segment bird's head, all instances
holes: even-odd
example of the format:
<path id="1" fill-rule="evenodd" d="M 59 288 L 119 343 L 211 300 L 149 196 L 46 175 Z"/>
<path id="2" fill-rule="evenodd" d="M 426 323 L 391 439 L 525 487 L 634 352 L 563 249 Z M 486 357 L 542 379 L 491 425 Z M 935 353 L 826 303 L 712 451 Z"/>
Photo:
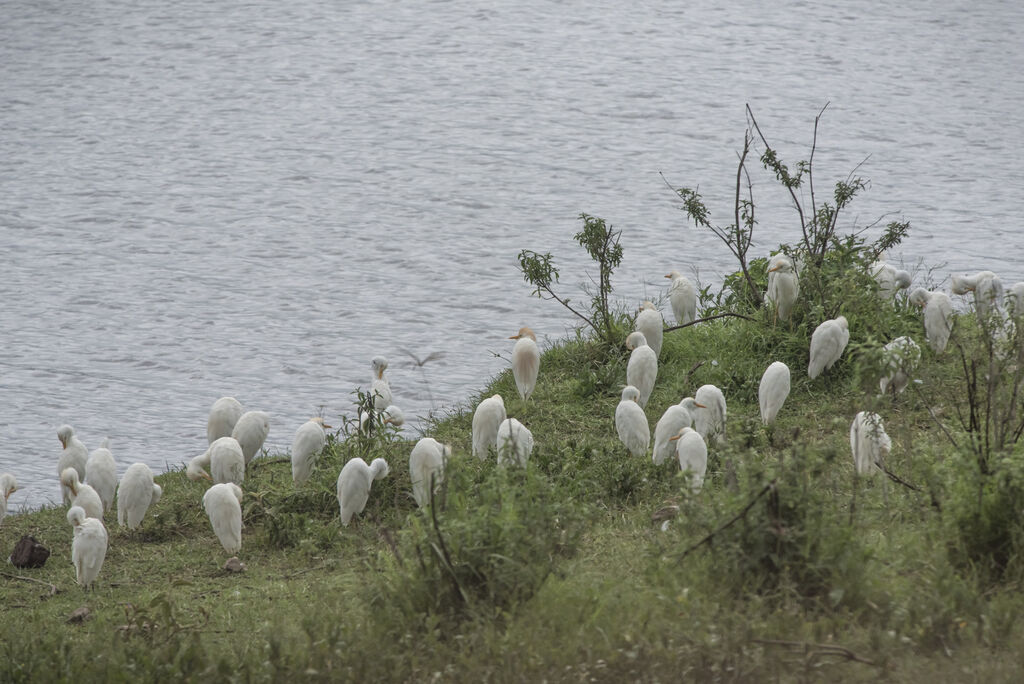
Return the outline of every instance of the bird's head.
<path id="1" fill-rule="evenodd" d="M 631 385 L 627 385 L 622 388 L 621 401 L 633 401 L 639 403 L 640 393 L 636 387 Z"/>
<path id="2" fill-rule="evenodd" d="M 68 425 L 62 425 L 57 432 L 58 438 L 62 445 L 62 447 L 66 449 L 69 441 L 74 434 L 74 431 L 72 427 Z"/>
<path id="3" fill-rule="evenodd" d="M 60 478 L 61 484 L 68 488 L 73 494 L 77 496 L 79 483 L 78 474 L 74 468 L 69 467 L 62 470 Z"/>
<path id="4" fill-rule="evenodd" d="M 536 342 L 536 337 L 533 331 L 528 327 L 521 327 L 517 335 L 511 336 L 508 338 L 511 339 L 518 340 L 524 338 L 528 338 Z"/>
<path id="5" fill-rule="evenodd" d="M 919 307 L 924 308 L 927 304 L 929 297 L 928 291 L 923 288 L 919 287 L 912 291 L 908 297 L 909 302 Z"/>
<path id="6" fill-rule="evenodd" d="M 694 431 L 689 427 L 683 427 L 673 436 L 668 439 L 671 441 L 677 441 L 683 437 L 686 433 Z"/>
<path id="7" fill-rule="evenodd" d="M 634 331 L 627 336 L 625 345 L 627 349 L 631 351 L 639 347 L 648 345 L 646 339 L 642 332 Z"/>
<path id="8" fill-rule="evenodd" d="M 66 517 L 69 523 L 76 527 L 80 526 L 83 521 L 85 520 L 86 516 L 84 509 L 79 506 L 73 506 L 67 511 Z"/>
<path id="9" fill-rule="evenodd" d="M 671 272 L 664 276 L 667 279 L 673 280 L 677 278 L 682 277 L 681 276 L 680 272 L 676 270 L 672 270 Z"/>
<path id="10" fill-rule="evenodd" d="M 373 357 L 372 366 L 376 379 L 382 379 L 384 372 L 388 366 L 388 362 L 386 358 L 382 356 Z"/>

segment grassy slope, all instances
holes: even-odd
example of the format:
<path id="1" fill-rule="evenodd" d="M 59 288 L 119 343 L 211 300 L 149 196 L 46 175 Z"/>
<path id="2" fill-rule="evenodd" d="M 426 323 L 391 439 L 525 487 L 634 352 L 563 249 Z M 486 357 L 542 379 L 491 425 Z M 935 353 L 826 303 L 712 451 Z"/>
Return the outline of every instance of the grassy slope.
<path id="1" fill-rule="evenodd" d="M 402 613 L 380 604 L 393 539 L 415 522 L 406 461 L 412 442 L 392 441 L 373 447 L 392 464 L 392 476 L 375 483 L 366 512 L 351 528 L 339 527 L 333 486 L 341 466 L 357 450 L 353 443 L 332 443 L 312 481 L 296 492 L 287 462 L 258 459 L 247 475 L 242 553 L 249 570 L 236 576 L 220 569 L 225 557 L 200 506 L 204 486 L 175 471 L 159 477 L 165 496 L 137 535 L 112 527 L 108 554 L 95 592 L 86 594 L 75 584 L 64 508 L 6 519 L 0 529 L 0 549 L 5 555 L 23 533 L 33 534 L 54 552 L 44 569 L 3 571 L 56 585 L 56 596 L 41 584 L 0 576 L 0 681 L 218 676 L 238 680 L 312 679 L 621 681 L 625 679 L 754 681 L 811 678 L 875 681 L 882 672 L 899 681 L 1012 681 L 1024 667 L 1019 598 L 1012 589 L 985 592 L 953 572 L 947 559 L 948 525 L 922 495 L 876 479 L 855 481 L 847 435 L 853 414 L 876 400 L 895 444 L 890 467 L 913 482 L 930 475 L 920 465 L 954 457 L 919 399 L 909 392 L 894 401 L 870 399 L 848 361 L 813 383 L 805 378 L 807 330 L 792 332 L 743 321 L 720 321 L 667 334 L 657 385 L 646 410 L 652 427 L 665 408 L 706 382 L 722 386 L 729 402 L 729 444 L 712 451 L 706 490 L 690 497 L 678 469 L 629 458 L 615 437 L 613 419 L 625 363 L 603 364 L 589 346 L 573 341 L 545 353 L 536 394 L 522 403 L 507 372 L 481 394 L 502 393 L 509 413 L 532 429 L 537 445 L 531 465 L 588 523 L 576 554 L 556 560 L 556 570 L 531 599 L 508 607 L 474 606 L 463 619 Z M 822 503 L 822 538 L 863 540 L 862 555 L 825 554 L 826 592 L 810 596 L 795 575 L 755 591 L 756 581 L 736 570 L 744 555 L 724 540 L 679 559 L 682 550 L 740 510 L 763 483 L 781 472 L 780 462 L 804 494 Z M 793 368 L 793 390 L 773 431 L 759 426 L 756 392 L 762 369 L 779 357 Z M 466 410 L 437 421 L 429 433 L 455 447 L 450 467 L 485 475 L 493 467 L 469 457 L 471 413 Z M 759 640 L 840 644 L 879 667 Z M 927 351 L 921 378 L 937 387 L 947 378 L 950 360 L 936 361 Z M 650 522 L 650 513 L 673 501 L 683 512 L 666 533 Z M 92 617 L 81 625 L 64 622 L 78 606 L 88 606 Z M 904 315 L 900 324 L 920 338 L 915 319 Z M 858 340 L 858 321 L 851 318 L 852 338 Z"/>

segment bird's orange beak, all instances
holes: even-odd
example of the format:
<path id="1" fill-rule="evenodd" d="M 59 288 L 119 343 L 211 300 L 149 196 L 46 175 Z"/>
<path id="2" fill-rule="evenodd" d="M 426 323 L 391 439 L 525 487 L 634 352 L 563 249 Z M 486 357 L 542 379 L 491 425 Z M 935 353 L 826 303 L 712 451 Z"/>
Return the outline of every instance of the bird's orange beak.
<path id="1" fill-rule="evenodd" d="M 695 402 L 694 404 L 696 407 L 703 408 L 707 408 L 707 406 Z"/>
<path id="2" fill-rule="evenodd" d="M 777 271 L 783 267 L 780 265 L 770 269 L 769 268 L 767 272 L 773 272 Z"/>
<path id="3" fill-rule="evenodd" d="M 507 339 L 511 339 L 516 340 L 520 339 L 521 335 L 518 335 L 518 334 L 514 336 L 511 336 Z"/>
<path id="4" fill-rule="evenodd" d="M 201 475 L 202 477 L 212 482 L 213 480 L 212 476 L 208 475 L 210 474 L 202 470 Z"/>
<path id="5" fill-rule="evenodd" d="M 322 428 L 327 429 L 333 429 L 333 426 L 328 425 L 326 424 L 322 424 Z"/>
<path id="6" fill-rule="evenodd" d="M 667 279 L 671 279 L 673 277 L 670 274 L 663 276 Z"/>
<path id="7" fill-rule="evenodd" d="M 676 441 L 680 439 L 681 438 L 681 434 L 678 434 L 674 436 L 669 438 L 669 441 Z"/>

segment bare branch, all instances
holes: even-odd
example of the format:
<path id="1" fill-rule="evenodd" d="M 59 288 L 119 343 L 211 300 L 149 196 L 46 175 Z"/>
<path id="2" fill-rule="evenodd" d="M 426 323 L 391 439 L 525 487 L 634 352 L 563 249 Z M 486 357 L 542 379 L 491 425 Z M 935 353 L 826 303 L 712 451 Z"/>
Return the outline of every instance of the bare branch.
<path id="1" fill-rule="evenodd" d="M 712 316 L 695 320 L 682 324 L 670 327 L 664 328 L 662 332 L 669 332 L 692 326 L 697 324 L 714 320 L 726 317 L 734 317 L 756 322 L 756 319 L 745 315 L 731 312 L 728 312 Z"/>
<path id="2" fill-rule="evenodd" d="M 777 477 L 768 482 L 735 516 L 711 532 L 699 541 L 686 549 L 679 557 L 680 561 L 692 552 L 705 544 L 711 542 L 714 537 L 746 516 L 758 500 L 768 493 L 776 489 Z"/>

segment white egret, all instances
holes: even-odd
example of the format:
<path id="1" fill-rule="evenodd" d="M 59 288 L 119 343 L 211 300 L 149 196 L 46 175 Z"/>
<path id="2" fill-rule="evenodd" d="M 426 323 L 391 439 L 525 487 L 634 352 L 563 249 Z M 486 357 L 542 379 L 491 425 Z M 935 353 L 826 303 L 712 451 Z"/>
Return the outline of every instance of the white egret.
<path id="1" fill-rule="evenodd" d="M 118 483 L 116 463 L 109 448 L 109 440 L 105 440 L 102 446 L 90 453 L 86 467 L 87 476 L 86 483 L 93 487 L 99 495 L 103 505 L 104 514 L 112 508 Z"/>
<path id="2" fill-rule="evenodd" d="M 79 482 L 77 471 L 73 468 L 66 468 L 61 475 L 61 484 L 68 488 L 72 494 L 71 505 L 81 507 L 89 518 L 103 519 L 103 503 L 95 489 L 89 485 Z"/>
<path id="3" fill-rule="evenodd" d="M 384 376 L 384 372 L 388 366 L 388 362 L 386 358 L 382 356 L 377 356 L 372 359 L 373 378 L 371 388 L 371 396 L 373 400 L 374 409 L 378 411 L 384 411 L 392 402 L 392 393 L 389 382 Z"/>
<path id="4" fill-rule="evenodd" d="M 626 385 L 622 391 L 621 399 L 615 411 L 615 425 L 620 440 L 633 456 L 643 456 L 647 451 L 650 441 L 650 431 L 646 416 L 639 403 L 640 394 L 637 388 L 631 385 Z"/>
<path id="5" fill-rule="evenodd" d="M 291 458 L 293 481 L 297 484 L 304 482 L 308 479 L 318 457 L 326 444 L 326 436 L 325 429 L 332 426 L 325 425 L 321 417 L 313 417 L 298 428 L 293 439 L 291 450 Z"/>
<path id="6" fill-rule="evenodd" d="M 908 271 L 898 269 L 882 260 L 876 260 L 869 268 L 870 273 L 879 286 L 878 294 L 880 298 L 890 302 L 898 290 L 907 288 L 911 285 L 912 277 Z"/>
<path id="7" fill-rule="evenodd" d="M 653 390 L 656 381 L 658 370 L 658 358 L 656 353 L 648 344 L 645 336 L 642 332 L 635 331 L 626 336 L 626 348 L 632 352 L 627 365 L 627 384 L 636 387 L 640 393 L 639 403 L 641 407 L 645 407 Z"/>
<path id="8" fill-rule="evenodd" d="M 880 394 L 885 394 L 886 390 L 891 388 L 894 395 L 904 391 L 910 380 L 910 376 L 920 361 L 921 351 L 916 342 L 909 337 L 901 336 L 891 341 L 883 347 L 883 352 L 887 373 L 880 378 Z"/>
<path id="9" fill-rule="evenodd" d="M 364 411 L 360 411 L 359 418 L 359 432 L 365 432 L 368 430 L 367 425 L 370 421 L 371 417 L 379 417 L 382 425 L 393 425 L 400 428 L 404 423 L 404 413 L 397 405 L 388 405 L 384 410 L 379 412 L 375 410 L 371 412 Z"/>
<path id="10" fill-rule="evenodd" d="M 0 521 L 1 523 L 6 515 L 8 502 L 11 495 L 17 491 L 17 484 L 15 476 L 10 473 L 2 473 L 0 476 Z"/>
<path id="11" fill-rule="evenodd" d="M 409 464 L 414 499 L 421 509 L 431 503 L 434 494 L 444 479 L 444 471 L 447 461 L 451 456 L 451 447 L 441 443 L 432 438 L 421 438 L 410 453 Z"/>
<path id="12" fill-rule="evenodd" d="M 706 408 L 691 397 L 686 397 L 678 404 L 670 406 L 656 424 L 654 436 L 654 443 L 652 459 L 655 464 L 659 465 L 676 454 L 676 446 L 672 439 L 684 427 L 692 427 L 696 410 Z"/>
<path id="13" fill-rule="evenodd" d="M 644 336 L 648 345 L 654 352 L 656 357 L 660 355 L 660 351 L 663 343 L 664 327 L 664 319 L 653 303 L 645 300 L 640 307 L 634 325 L 635 330 L 641 332 Z"/>
<path id="14" fill-rule="evenodd" d="M 706 473 L 708 454 L 706 443 L 699 433 L 688 427 L 683 427 L 670 440 L 674 443 L 679 464 L 682 471 L 690 473 L 692 491 L 697 492 L 701 490 Z"/>
<path id="15" fill-rule="evenodd" d="M 928 343 L 936 353 L 941 354 L 947 346 L 952 328 L 953 307 L 950 298 L 943 292 L 930 292 L 922 288 L 916 288 L 909 296 L 909 302 L 923 309 L 924 326 Z"/>
<path id="16" fill-rule="evenodd" d="M 799 296 L 799 279 L 793 262 L 786 254 L 779 253 L 770 258 L 767 269 L 768 283 L 765 296 L 766 301 L 772 303 L 775 308 L 775 319 L 784 321 L 788 320 Z"/>
<path id="17" fill-rule="evenodd" d="M 57 473 L 59 477 L 68 466 L 77 470 L 79 480 L 85 480 L 87 470 L 86 466 L 89 453 L 84 444 L 75 436 L 73 428 L 69 425 L 62 425 L 58 430 L 58 436 L 63 448 L 57 467 Z M 63 484 L 61 488 L 63 503 L 68 506 L 72 498 L 71 492 Z"/>
<path id="18" fill-rule="evenodd" d="M 955 294 L 962 295 L 968 292 L 974 292 L 975 308 L 979 318 L 987 316 L 990 311 L 998 309 L 1002 305 L 1003 293 L 1003 287 L 1000 279 L 992 271 L 980 271 L 972 276 L 962 275 L 953 275 L 951 291 Z"/>
<path id="19" fill-rule="evenodd" d="M 481 459 L 485 459 L 490 449 L 494 448 L 496 444 L 498 428 L 507 416 L 503 399 L 498 393 L 481 401 L 475 411 L 472 422 L 472 435 L 473 455 Z"/>
<path id="20" fill-rule="evenodd" d="M 664 277 L 671 280 L 669 291 L 669 299 L 676 321 L 677 325 L 688 323 L 696 319 L 697 298 L 696 289 L 691 281 L 674 269 Z"/>
<path id="21" fill-rule="evenodd" d="M 876 413 L 861 411 L 855 417 L 851 425 L 850 436 L 850 441 L 856 472 L 860 474 L 871 474 L 884 467 L 884 463 L 891 449 L 891 440 L 885 432 L 882 420 Z"/>
<path id="22" fill-rule="evenodd" d="M 212 443 L 222 437 L 231 436 L 234 427 L 244 411 L 242 405 L 233 397 L 223 397 L 214 402 L 209 412 L 207 429 L 208 443 Z"/>
<path id="23" fill-rule="evenodd" d="M 76 580 L 79 585 L 88 590 L 97 577 L 102 567 L 106 554 L 108 542 L 108 534 L 101 520 L 93 516 L 87 515 L 87 511 L 80 506 L 74 505 L 67 511 L 67 520 L 73 527 L 74 536 L 72 544 L 71 558 L 76 571 Z"/>
<path id="24" fill-rule="evenodd" d="M 241 448 L 244 456 L 244 464 L 247 465 L 261 449 L 270 429 L 269 415 L 261 411 L 250 411 L 243 414 L 238 420 L 230 436 L 235 439 Z"/>
<path id="25" fill-rule="evenodd" d="M 160 485 L 154 483 L 153 473 L 149 467 L 141 462 L 130 465 L 121 478 L 117 491 L 117 512 L 118 524 L 132 530 L 136 529 L 141 523 L 147 510 L 158 502 L 162 495 L 162 489 Z"/>
<path id="26" fill-rule="evenodd" d="M 1019 282 L 1010 287 L 1006 295 L 1006 304 L 1009 312 L 1013 317 L 1018 318 L 1024 316 L 1024 282 Z"/>
<path id="27" fill-rule="evenodd" d="M 777 361 L 769 365 L 764 373 L 760 382 L 758 396 L 761 415 L 763 424 L 768 425 L 774 422 L 777 415 L 789 394 L 791 386 L 791 371 L 785 363 Z"/>
<path id="28" fill-rule="evenodd" d="M 499 424 L 495 445 L 497 453 L 497 464 L 502 465 L 516 465 L 525 467 L 534 447 L 534 442 L 532 434 L 521 422 L 514 418 L 508 418 Z"/>
<path id="29" fill-rule="evenodd" d="M 354 514 L 361 514 L 365 508 L 373 480 L 384 478 L 389 474 L 389 468 L 387 462 L 382 458 L 375 458 L 369 466 L 360 457 L 354 457 L 345 464 L 340 473 L 337 482 L 337 497 L 339 505 L 341 523 L 346 527 Z"/>
<path id="30" fill-rule="evenodd" d="M 522 327 L 516 335 L 509 338 L 516 340 L 512 353 L 512 367 L 513 375 L 519 394 L 523 400 L 528 399 L 534 390 L 539 372 L 540 354 L 535 335 L 529 327 Z"/>
<path id="31" fill-rule="evenodd" d="M 242 530 L 242 516 L 241 503 L 243 496 L 242 489 L 235 483 L 220 483 L 214 485 L 207 490 L 203 497 L 203 506 L 208 516 L 215 534 L 226 552 L 236 554 L 240 551 L 242 544 L 241 534 Z"/>
<path id="32" fill-rule="evenodd" d="M 825 321 L 816 328 L 812 335 L 810 349 L 810 358 L 808 368 L 808 377 L 815 380 L 824 370 L 830 368 L 841 356 L 849 341 L 849 331 L 847 319 L 843 316 Z"/>
<path id="33" fill-rule="evenodd" d="M 186 469 L 186 475 L 190 480 L 207 479 L 217 484 L 229 483 L 240 484 L 244 481 L 245 471 L 245 459 L 241 447 L 233 437 L 223 437 L 210 444 L 207 451 L 191 460 Z"/>
<path id="34" fill-rule="evenodd" d="M 726 424 L 727 412 L 725 396 L 716 385 L 706 384 L 697 389 L 694 395 L 695 402 L 705 407 L 694 414 L 694 428 L 707 443 L 713 436 L 718 444 L 724 443 L 726 438 Z"/>

